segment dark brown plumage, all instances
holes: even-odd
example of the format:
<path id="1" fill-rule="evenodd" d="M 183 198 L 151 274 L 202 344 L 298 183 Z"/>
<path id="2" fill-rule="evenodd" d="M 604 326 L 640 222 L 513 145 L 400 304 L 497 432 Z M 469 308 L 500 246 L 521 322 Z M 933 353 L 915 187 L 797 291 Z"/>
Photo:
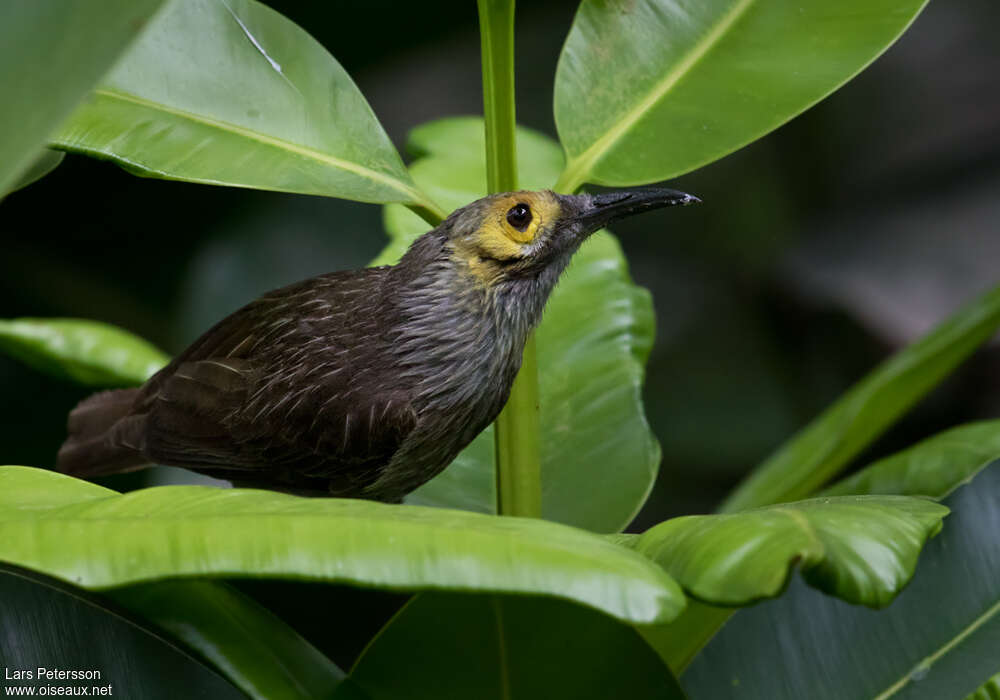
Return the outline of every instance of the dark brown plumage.
<path id="1" fill-rule="evenodd" d="M 508 193 L 477 200 L 416 241 L 398 265 L 323 275 L 268 293 L 218 323 L 140 388 L 100 393 L 83 401 L 69 416 L 69 437 L 59 453 L 59 471 L 91 477 L 159 463 L 185 467 L 244 485 L 317 495 L 357 496 L 395 502 L 440 471 L 499 413 L 509 393 L 527 335 L 538 322 L 547 297 L 569 259 L 587 235 L 615 217 L 646 209 L 697 200 L 671 190 L 647 190 L 613 195 L 562 196 L 547 192 Z"/>

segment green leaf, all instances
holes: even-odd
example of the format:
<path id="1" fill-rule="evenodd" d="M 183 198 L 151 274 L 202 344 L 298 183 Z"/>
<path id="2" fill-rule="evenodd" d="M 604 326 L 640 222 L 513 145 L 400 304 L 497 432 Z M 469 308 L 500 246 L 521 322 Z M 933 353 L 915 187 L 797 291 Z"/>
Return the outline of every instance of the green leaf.
<path id="1" fill-rule="evenodd" d="M 670 672 L 633 629 L 596 612 L 559 600 L 508 596 L 466 596 L 425 593 L 413 599 L 387 624 L 358 660 L 349 677 L 374 700 L 425 700 L 599 698 L 683 699 L 683 695 Z"/>
<path id="2" fill-rule="evenodd" d="M 601 232 L 590 239 L 577 253 L 549 301 L 537 335 L 542 435 L 543 517 L 596 531 L 611 532 L 623 528 L 641 507 L 653 483 L 660 459 L 659 448 L 645 419 L 641 399 L 644 364 L 653 342 L 654 320 L 649 293 L 631 283 L 621 248 L 611 234 Z M 444 119 L 414 129 L 408 147 L 421 157 L 410 166 L 415 180 L 450 211 L 486 194 L 483 127 L 481 118 Z M 409 497 L 411 502 L 492 512 L 495 507 L 492 427 L 479 436 L 444 473 Z M 517 131 L 519 160 L 518 180 L 526 190 L 550 187 L 562 165 L 562 155 L 553 140 L 524 128 Z M 393 263 L 427 226 L 409 211 L 397 206 L 388 206 L 385 217 L 391 241 L 375 264 Z"/>
<path id="3" fill-rule="evenodd" d="M 10 320 L 0 320 L 0 350 L 47 374 L 95 387 L 140 385 L 169 361 L 168 357 L 144 340 L 119 328 L 99 322 L 74 319 L 44 319 L 23 318 Z"/>
<path id="4" fill-rule="evenodd" d="M 964 700 L 996 700 L 1000 699 L 1000 673 L 998 673 L 974 692 L 967 696 Z"/>
<path id="5" fill-rule="evenodd" d="M 633 548 L 659 563 L 693 597 L 713 604 L 740 606 L 782 594 L 797 564 L 810 585 L 852 603 L 878 608 L 888 605 L 912 577 L 921 548 L 939 529 L 948 509 L 928 500 L 898 496 L 857 496 L 816 499 L 767 507 L 735 514 L 677 517 L 654 527 L 637 539 Z"/>
<path id="6" fill-rule="evenodd" d="M 683 613 L 671 623 L 659 625 L 640 626 L 638 630 L 647 642 L 678 676 L 683 673 L 700 651 L 735 612 L 733 608 L 708 605 L 695 600 L 690 600 Z"/>
<path id="7" fill-rule="evenodd" d="M 369 202 L 401 202 L 435 210 L 435 205 L 416 189 L 400 158 L 358 88 L 336 60 L 306 32 L 280 14 L 253 0 L 178 0 L 170 4 L 52 140 L 57 147 L 115 161 L 136 174 L 153 177 L 339 197 Z"/>
<path id="8" fill-rule="evenodd" d="M 306 700 L 330 697 L 344 677 L 344 673 L 287 625 L 255 602 L 224 583 L 204 580 L 178 580 L 141 584 L 108 591 L 107 595 L 117 603 L 186 644 L 249 696 L 257 700 L 287 699 Z"/>
<path id="9" fill-rule="evenodd" d="M 952 512 L 942 533 L 926 546 L 914 579 L 889 608 L 878 613 L 822 596 L 794 582 L 784 597 L 739 611 L 704 649 L 681 679 L 692 698 L 738 697 L 747 700 L 867 700 L 936 700 L 965 697 L 996 673 L 1000 631 L 1000 540 L 996 535 L 1000 514 L 1000 468 L 994 467 L 981 472 L 971 484 L 955 492 L 945 502 Z"/>
<path id="10" fill-rule="evenodd" d="M 162 4 L 164 0 L 105 0 L 97 4 L 91 0 L 24 0 L 0 3 L 0 90 L 5 104 L 0 113 L 0 193 L 8 192 L 31 166 L 46 138 L 66 119 L 77 104 L 108 69 L 126 46 L 139 34 L 145 24 Z"/>
<path id="11" fill-rule="evenodd" d="M 730 511 L 801 498 L 812 494 L 940 382 L 978 347 L 992 337 L 1000 325 L 1000 287 L 996 287 L 960 310 L 923 338 L 890 358 L 852 388 L 756 469 L 726 500 L 721 509 Z"/>
<path id="12" fill-rule="evenodd" d="M 0 467 L 0 560 L 39 571 L 89 589 L 102 589 L 167 578 L 206 576 L 279 577 L 338 582 L 398 590 L 436 589 L 550 595 L 593 607 L 622 620 L 640 623 L 671 620 L 684 607 L 684 597 L 676 583 L 656 565 L 637 554 L 584 531 L 541 520 L 497 517 L 454 510 L 391 505 L 350 499 L 303 498 L 265 491 L 184 486 L 150 488 L 123 495 L 64 475 L 25 467 Z"/>
<path id="13" fill-rule="evenodd" d="M 0 191 L 0 198 L 34 183 L 48 174 L 60 165 L 64 158 L 65 154 L 61 152 L 48 149 L 42 149 L 41 153 L 37 155 L 27 168 L 12 185 L 7 192 Z"/>
<path id="14" fill-rule="evenodd" d="M 992 462 L 1000 459 L 1000 419 L 963 425 L 940 433 L 896 454 L 876 462 L 859 472 L 837 483 L 822 493 L 827 496 L 854 494 L 882 494 L 925 495 L 937 499 L 944 498 Z"/>
<path id="15" fill-rule="evenodd" d="M 0 684 L 5 696 L 15 694 L 17 688 L 34 688 L 33 694 L 41 694 L 41 689 L 72 688 L 79 694 L 102 695 L 149 700 L 173 700 L 180 697 L 204 700 L 240 700 L 245 696 L 212 671 L 171 644 L 108 608 L 100 598 L 26 572 L 0 567 L 0 657 L 5 668 Z M 38 667 L 54 670 L 90 671 L 100 675 L 89 679 L 39 678 Z M 11 679 L 17 670 L 31 670 L 33 678 Z"/>
<path id="16" fill-rule="evenodd" d="M 673 177 L 720 158 L 781 125 L 840 87 L 882 53 L 911 23 L 927 0 L 844 0 L 834 3 L 795 4 L 778 0 L 711 0 L 682 4 L 667 0 L 615 1 L 583 0 L 564 46 L 557 69 L 554 106 L 556 125 L 567 155 L 566 169 L 560 180 L 560 191 L 572 191 L 585 182 L 613 185 L 644 184 Z"/>
<path id="17" fill-rule="evenodd" d="M 991 337 L 1000 323 L 1000 290 L 999 286 L 962 309 L 921 340 L 893 356 L 851 389 L 820 416 L 771 456 L 723 505 L 725 510 L 736 510 L 808 495 L 841 469 L 976 348 Z M 731 611 L 695 602 L 676 621 L 668 625 L 643 629 L 643 635 L 675 671 L 682 671 L 731 615 Z M 945 475 L 939 483 L 948 484 L 950 477 Z"/>

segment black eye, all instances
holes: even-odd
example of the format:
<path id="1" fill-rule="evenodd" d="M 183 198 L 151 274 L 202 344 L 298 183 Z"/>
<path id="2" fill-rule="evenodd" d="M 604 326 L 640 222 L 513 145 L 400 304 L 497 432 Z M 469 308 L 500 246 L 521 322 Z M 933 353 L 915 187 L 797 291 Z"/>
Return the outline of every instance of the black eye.
<path id="1" fill-rule="evenodd" d="M 528 205 L 523 203 L 518 203 L 508 211 L 506 217 L 509 224 L 516 229 L 522 232 L 526 230 L 532 219 L 532 214 Z"/>

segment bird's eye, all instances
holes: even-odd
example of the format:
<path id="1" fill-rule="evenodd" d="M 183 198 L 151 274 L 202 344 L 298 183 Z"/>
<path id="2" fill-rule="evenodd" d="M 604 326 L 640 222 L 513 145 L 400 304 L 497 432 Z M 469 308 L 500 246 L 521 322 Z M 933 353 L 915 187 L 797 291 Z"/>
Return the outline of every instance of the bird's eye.
<path id="1" fill-rule="evenodd" d="M 523 203 L 518 203 L 507 212 L 506 218 L 508 223 L 514 228 L 522 232 L 526 230 L 532 219 L 532 214 L 528 205 Z"/>

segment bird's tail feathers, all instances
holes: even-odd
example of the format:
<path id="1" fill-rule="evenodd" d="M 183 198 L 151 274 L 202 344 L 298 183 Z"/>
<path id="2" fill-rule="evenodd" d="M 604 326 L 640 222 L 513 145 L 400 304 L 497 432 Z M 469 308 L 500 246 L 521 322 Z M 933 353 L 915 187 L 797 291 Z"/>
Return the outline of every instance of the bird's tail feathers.
<path id="1" fill-rule="evenodd" d="M 68 416 L 68 436 L 58 453 L 57 468 L 60 472 L 81 477 L 89 477 L 134 470 L 145 466 L 148 461 L 136 448 L 128 446 L 130 441 L 121 439 L 136 421 L 128 416 L 139 390 L 134 388 L 101 392 L 85 399 Z"/>

